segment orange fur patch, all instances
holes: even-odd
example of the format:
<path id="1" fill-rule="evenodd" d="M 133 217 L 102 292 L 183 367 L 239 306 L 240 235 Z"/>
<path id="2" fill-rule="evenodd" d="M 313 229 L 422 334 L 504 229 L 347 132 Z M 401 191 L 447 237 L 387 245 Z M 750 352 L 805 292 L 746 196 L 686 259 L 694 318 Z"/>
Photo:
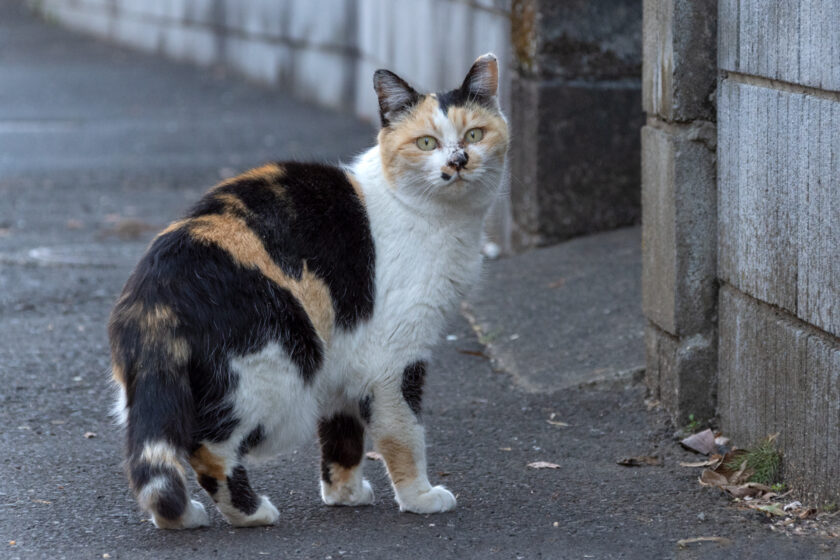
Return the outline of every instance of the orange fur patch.
<path id="1" fill-rule="evenodd" d="M 156 348 L 161 351 L 165 351 L 175 365 L 182 365 L 189 360 L 190 348 L 186 340 L 175 335 L 175 330 L 180 322 L 171 307 L 163 304 L 157 304 L 150 308 L 146 308 L 141 302 L 136 302 L 128 306 L 118 307 L 116 314 L 117 320 L 121 322 L 133 323 L 138 327 L 144 345 Z M 123 365 L 114 358 L 114 379 L 125 385 L 125 375 Z M 117 377 L 119 371 L 120 378 Z"/>
<path id="2" fill-rule="evenodd" d="M 408 116 L 396 123 L 393 128 L 383 128 L 380 132 L 378 138 L 382 160 L 384 174 L 387 181 L 392 185 L 394 176 L 407 172 L 411 168 L 411 164 L 419 164 L 428 155 L 416 146 L 417 138 L 435 130 L 434 123 L 435 113 L 440 111 L 439 103 L 435 96 L 429 95 L 424 98 L 411 112 Z"/>
<path id="3" fill-rule="evenodd" d="M 242 180 L 264 180 L 270 183 L 278 182 L 285 173 L 284 168 L 276 163 L 269 163 L 264 165 L 248 170 L 236 176 L 221 182 L 210 190 L 216 190 L 216 189 L 236 183 Z"/>
<path id="4" fill-rule="evenodd" d="M 377 442 L 377 448 L 384 458 L 390 477 L 395 486 L 407 485 L 414 481 L 418 475 L 417 467 L 413 453 L 410 448 L 393 438 L 389 437 L 385 437 Z"/>
<path id="5" fill-rule="evenodd" d="M 355 177 L 355 176 L 348 172 L 344 172 L 347 178 L 354 190 L 357 196 L 364 206 L 365 203 L 365 196 L 361 186 Z"/>
<path id="6" fill-rule="evenodd" d="M 332 463 L 329 468 L 330 472 L 330 486 L 336 487 L 337 486 L 343 486 L 350 482 L 352 478 L 355 469 L 348 469 L 336 463 Z"/>
<path id="7" fill-rule="evenodd" d="M 220 457 L 212 453 L 206 446 L 202 445 L 193 453 L 189 460 L 190 464 L 197 475 L 207 475 L 217 480 L 224 480 L 226 476 L 224 460 Z"/>
<path id="8" fill-rule="evenodd" d="M 121 363 L 118 363 L 116 359 L 112 359 L 112 377 L 124 390 L 126 386 L 126 380 L 124 368 Z"/>
<path id="9" fill-rule="evenodd" d="M 290 278 L 274 263 L 257 234 L 252 231 L 243 220 L 232 215 L 217 215 L 201 216 L 192 220 L 189 226 L 190 235 L 199 242 L 216 245 L 224 250 L 241 266 L 255 268 L 278 285 L 286 289 L 300 302 L 320 337 L 326 342 L 330 340 L 334 319 L 334 310 L 328 288 L 324 282 L 308 270 L 305 262 L 301 280 Z"/>

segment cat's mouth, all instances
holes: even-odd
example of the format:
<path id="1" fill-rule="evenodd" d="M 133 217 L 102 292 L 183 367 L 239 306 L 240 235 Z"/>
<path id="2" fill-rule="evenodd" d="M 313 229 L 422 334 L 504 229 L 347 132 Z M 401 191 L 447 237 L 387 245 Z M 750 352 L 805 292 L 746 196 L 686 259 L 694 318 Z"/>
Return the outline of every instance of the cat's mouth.
<path id="1" fill-rule="evenodd" d="M 468 180 L 461 175 L 460 171 L 456 171 L 454 181 L 452 175 L 444 172 L 441 174 L 441 178 L 445 181 L 453 183 L 460 182 L 468 182 Z"/>

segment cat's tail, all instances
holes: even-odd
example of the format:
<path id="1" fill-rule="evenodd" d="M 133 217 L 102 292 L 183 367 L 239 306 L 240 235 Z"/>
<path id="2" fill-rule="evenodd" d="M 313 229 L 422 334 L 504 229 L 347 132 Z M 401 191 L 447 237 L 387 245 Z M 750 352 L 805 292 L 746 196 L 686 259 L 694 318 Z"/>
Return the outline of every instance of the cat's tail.
<path id="1" fill-rule="evenodd" d="M 152 514 L 155 525 L 160 528 L 190 528 L 208 524 L 208 517 L 202 505 L 188 498 L 183 460 L 191 444 L 193 413 L 194 408 L 192 395 L 186 375 L 181 372 L 159 371 L 139 371 L 134 378 L 128 403 L 127 428 L 127 470 L 131 486 L 141 506 Z"/>

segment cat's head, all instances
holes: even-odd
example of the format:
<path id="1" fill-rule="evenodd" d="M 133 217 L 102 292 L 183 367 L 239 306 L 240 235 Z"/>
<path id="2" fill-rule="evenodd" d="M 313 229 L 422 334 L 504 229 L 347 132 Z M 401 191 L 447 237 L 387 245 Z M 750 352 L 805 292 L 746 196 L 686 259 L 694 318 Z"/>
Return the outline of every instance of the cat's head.
<path id="1" fill-rule="evenodd" d="M 494 54 L 485 54 L 476 60 L 459 88 L 447 92 L 422 94 L 389 70 L 377 70 L 374 75 L 374 87 L 378 97 L 382 127 L 378 139 L 385 177 L 395 190 L 407 196 L 452 201 L 473 198 L 482 200 L 492 198 L 498 190 L 508 144 L 508 127 L 497 100 L 498 78 L 498 63 Z"/>

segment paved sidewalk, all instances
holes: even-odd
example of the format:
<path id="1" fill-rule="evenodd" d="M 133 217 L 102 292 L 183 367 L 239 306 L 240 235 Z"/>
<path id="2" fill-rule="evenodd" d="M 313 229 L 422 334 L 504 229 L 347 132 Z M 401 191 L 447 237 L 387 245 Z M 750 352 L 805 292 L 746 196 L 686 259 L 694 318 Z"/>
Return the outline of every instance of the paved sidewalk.
<path id="1" fill-rule="evenodd" d="M 465 318 L 454 316 L 449 336 L 431 365 L 425 402 L 430 478 L 455 490 L 460 501 L 457 511 L 432 517 L 397 513 L 382 467 L 373 460 L 365 467 L 379 499 L 373 508 L 327 508 L 318 499 L 318 457 L 315 443 L 253 469 L 252 482 L 281 509 L 281 522 L 271 528 L 231 529 L 213 511 L 211 528 L 191 532 L 157 532 L 137 509 L 122 472 L 122 438 L 106 414 L 111 400 L 105 320 L 134 262 L 152 235 L 222 176 L 268 159 L 308 157 L 333 161 L 348 158 L 371 142 L 374 131 L 358 121 L 295 101 L 280 93 L 213 70 L 199 69 L 125 51 L 37 21 L 14 2 L 0 2 L 0 458 L 0 558 L 307 558 L 761 558 L 837 558 L 834 541 L 790 538 L 771 533 L 758 516 L 733 509 L 718 493 L 697 486 L 697 471 L 679 467 L 677 462 L 695 458 L 675 446 L 663 414 L 645 409 L 643 389 L 633 380 L 641 361 L 637 231 L 632 229 L 588 238 L 489 265 L 485 290 L 471 299 L 469 311 L 482 332 L 481 342 Z M 616 465 L 617 458 L 658 453 L 665 466 L 630 469 Z M 726 548 L 710 542 L 678 550 L 677 539 L 718 535 L 733 540 Z M 560 469 L 528 469 L 533 461 L 554 461 Z M 192 494 L 209 504 L 193 482 Z M 602 382 L 580 386 L 594 376 Z"/>

